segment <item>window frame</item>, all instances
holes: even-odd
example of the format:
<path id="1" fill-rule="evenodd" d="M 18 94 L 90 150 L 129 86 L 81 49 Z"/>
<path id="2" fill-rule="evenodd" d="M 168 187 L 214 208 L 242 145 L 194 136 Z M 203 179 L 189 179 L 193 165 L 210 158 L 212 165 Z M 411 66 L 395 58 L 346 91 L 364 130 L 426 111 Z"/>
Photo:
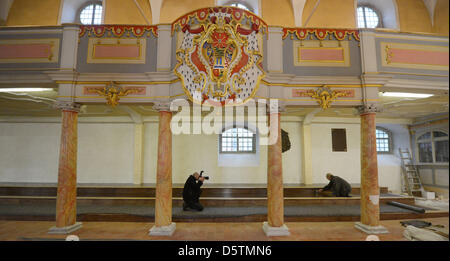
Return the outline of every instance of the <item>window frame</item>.
<path id="1" fill-rule="evenodd" d="M 250 6 L 245 2 L 235 1 L 236 0 L 227 2 L 226 3 L 224 6 L 229 6 L 238 8 L 254 13 L 254 11 L 252 7 Z M 240 4 L 246 7 L 246 9 L 241 8 L 236 6 L 232 6 L 232 4 Z"/>
<path id="2" fill-rule="evenodd" d="M 225 128 L 223 129 L 221 134 L 219 134 L 219 154 L 255 154 L 256 152 L 256 133 L 251 130 L 247 127 L 237 126 L 231 126 L 233 127 Z M 227 131 L 233 129 L 239 129 L 237 128 L 241 128 L 246 130 L 252 133 L 252 150 L 250 151 L 239 151 L 239 136 L 236 137 L 237 141 L 237 151 L 223 151 L 222 148 L 222 141 L 223 137 L 222 134 Z"/>
<path id="3" fill-rule="evenodd" d="M 388 142 L 389 150 L 387 151 L 378 151 L 377 149 L 377 154 L 393 154 L 393 143 L 392 132 L 389 130 L 385 128 L 377 126 L 376 129 L 385 132 L 388 136 Z M 376 137 L 376 140 L 381 139 L 386 139 L 384 138 L 378 138 Z M 374 135 L 376 136 L 376 134 Z"/>
<path id="4" fill-rule="evenodd" d="M 439 129 L 432 129 L 428 130 L 422 131 L 416 135 L 415 140 L 416 161 L 418 164 L 425 165 L 449 165 L 449 162 L 437 162 L 436 159 L 436 151 L 435 142 L 445 140 L 450 141 L 449 137 L 450 139 L 449 133 L 447 130 Z M 419 144 L 421 143 L 431 143 L 432 161 L 433 162 L 422 162 L 420 161 L 419 148 Z M 435 138 L 433 132 L 442 132 L 446 134 L 447 134 L 447 136 L 439 137 Z M 419 141 L 419 138 L 428 133 L 430 133 L 430 138 L 424 139 Z"/>
<path id="5" fill-rule="evenodd" d="M 83 10 L 90 5 L 98 5 L 102 6 L 101 24 L 103 24 L 103 19 L 104 9 L 103 2 L 98 0 L 92 0 L 84 3 L 78 10 L 76 20 L 77 18 L 77 23 L 84 25 L 96 25 L 93 23 L 95 16 L 95 15 L 93 15 L 92 20 L 90 24 L 83 24 L 81 21 L 81 17 L 80 17 Z M 95 14 L 95 8 L 94 10 L 94 14 Z"/>
<path id="6" fill-rule="evenodd" d="M 373 6 L 369 4 L 360 4 L 362 5 L 357 5 L 356 12 L 356 22 L 357 28 L 368 29 L 384 28 L 383 27 L 381 12 L 378 9 Z M 368 8 L 374 11 L 378 17 L 378 23 L 376 27 L 367 27 L 366 16 L 365 12 L 363 11 L 364 16 L 364 20 L 365 26 L 363 27 L 359 27 L 358 16 L 358 8 L 360 8 L 360 7 L 364 8 Z"/>

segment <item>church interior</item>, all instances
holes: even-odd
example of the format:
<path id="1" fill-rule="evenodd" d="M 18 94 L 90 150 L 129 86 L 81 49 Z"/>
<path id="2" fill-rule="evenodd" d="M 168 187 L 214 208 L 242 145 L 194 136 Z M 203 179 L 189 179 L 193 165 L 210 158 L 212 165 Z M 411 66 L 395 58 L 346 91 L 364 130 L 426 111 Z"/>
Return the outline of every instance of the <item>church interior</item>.
<path id="1" fill-rule="evenodd" d="M 83 240 L 129 240 L 364 241 L 372 234 L 380 241 L 448 240 L 449 208 L 449 0 L 0 0 L 0 241 L 65 240 L 71 235 Z M 203 211 L 184 210 L 186 178 L 201 171 L 210 178 L 203 181 L 199 200 Z M 351 186 L 346 196 L 322 190 L 329 182 L 327 173 Z M 433 225 L 420 233 L 400 222 L 420 219 Z"/>

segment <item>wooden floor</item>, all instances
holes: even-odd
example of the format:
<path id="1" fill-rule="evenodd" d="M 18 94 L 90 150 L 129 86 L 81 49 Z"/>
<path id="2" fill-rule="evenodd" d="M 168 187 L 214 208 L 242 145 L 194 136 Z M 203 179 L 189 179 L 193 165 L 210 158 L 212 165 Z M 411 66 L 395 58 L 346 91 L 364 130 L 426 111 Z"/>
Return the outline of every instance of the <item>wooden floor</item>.
<path id="1" fill-rule="evenodd" d="M 286 225 L 290 228 L 291 235 L 286 237 L 266 237 L 262 229 L 262 223 L 258 222 L 240 223 L 205 223 L 177 223 L 177 228 L 172 237 L 157 237 L 148 235 L 148 231 L 154 225 L 152 223 L 126 222 L 122 223 L 112 222 L 84 222 L 81 229 L 72 233 L 80 238 L 80 240 L 179 240 L 194 241 L 198 240 L 203 241 L 268 241 L 273 240 L 277 241 L 281 240 L 296 241 L 362 241 L 366 239 L 366 234 L 354 228 L 354 222 L 287 222 Z M 54 222 L 40 221 L 42 222 L 16 221 L 0 221 L 0 241 L 47 240 L 63 240 L 67 236 L 61 235 L 48 235 L 47 232 L 50 227 L 54 226 Z M 378 235 L 381 241 L 403 241 L 407 240 L 403 236 L 404 227 L 402 227 L 399 219 L 379 222 L 389 230 L 389 234 Z M 448 217 L 443 218 L 431 218 L 422 220 L 430 222 L 434 225 L 443 225 L 448 227 L 449 223 Z"/>

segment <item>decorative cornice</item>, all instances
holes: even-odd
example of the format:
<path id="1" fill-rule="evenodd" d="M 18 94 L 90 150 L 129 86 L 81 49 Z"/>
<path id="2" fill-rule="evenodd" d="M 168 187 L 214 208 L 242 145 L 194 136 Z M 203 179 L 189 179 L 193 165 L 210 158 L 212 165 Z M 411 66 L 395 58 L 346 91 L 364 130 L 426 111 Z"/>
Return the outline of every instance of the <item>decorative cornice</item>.
<path id="1" fill-rule="evenodd" d="M 322 28 L 283 28 L 283 34 L 282 39 L 285 39 L 290 33 L 293 40 L 293 34 L 300 40 L 305 40 L 308 36 L 313 35 L 319 40 L 325 40 L 329 36 L 333 35 L 336 39 L 342 41 L 342 40 L 351 39 L 353 35 L 353 37 L 356 41 L 360 41 L 359 30 L 349 29 L 344 29 Z"/>
<path id="2" fill-rule="evenodd" d="M 128 36 L 132 35 L 136 37 L 141 37 L 145 35 L 145 33 L 152 33 L 156 38 L 158 35 L 157 31 L 159 27 L 152 25 L 80 25 L 80 31 L 79 36 L 81 39 L 86 33 L 89 37 L 93 34 L 96 37 L 102 37 L 106 32 L 110 33 L 115 37 L 121 37 L 125 34 Z"/>

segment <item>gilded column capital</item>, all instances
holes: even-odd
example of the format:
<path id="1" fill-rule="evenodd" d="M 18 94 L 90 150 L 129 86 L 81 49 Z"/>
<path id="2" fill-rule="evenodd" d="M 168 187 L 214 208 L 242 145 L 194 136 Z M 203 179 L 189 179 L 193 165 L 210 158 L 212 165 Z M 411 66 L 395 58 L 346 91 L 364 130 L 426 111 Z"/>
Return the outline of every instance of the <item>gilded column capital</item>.
<path id="1" fill-rule="evenodd" d="M 68 101 L 57 101 L 56 103 L 55 101 L 54 108 L 55 108 L 59 109 L 63 111 L 67 111 L 80 112 L 81 104 Z"/>
<path id="2" fill-rule="evenodd" d="M 380 112 L 382 111 L 378 104 L 367 104 L 357 107 L 358 111 L 358 112 L 360 115 L 370 113 L 375 113 Z"/>

